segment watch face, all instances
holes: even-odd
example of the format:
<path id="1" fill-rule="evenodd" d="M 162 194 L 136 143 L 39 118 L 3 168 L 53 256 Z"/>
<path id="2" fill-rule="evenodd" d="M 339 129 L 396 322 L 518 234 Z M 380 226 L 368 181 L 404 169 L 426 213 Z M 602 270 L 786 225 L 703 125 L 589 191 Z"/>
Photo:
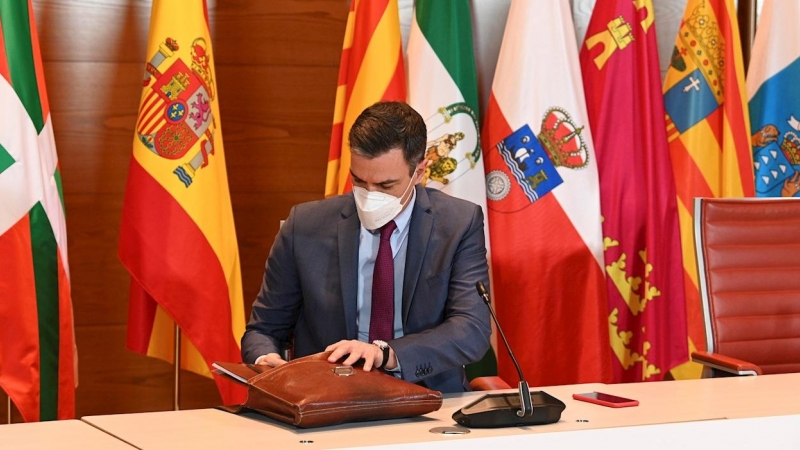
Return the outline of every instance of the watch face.
<path id="1" fill-rule="evenodd" d="M 372 343 L 382 349 L 383 349 L 386 347 L 388 347 L 388 343 L 384 341 L 380 340 L 376 340 L 372 342 Z"/>

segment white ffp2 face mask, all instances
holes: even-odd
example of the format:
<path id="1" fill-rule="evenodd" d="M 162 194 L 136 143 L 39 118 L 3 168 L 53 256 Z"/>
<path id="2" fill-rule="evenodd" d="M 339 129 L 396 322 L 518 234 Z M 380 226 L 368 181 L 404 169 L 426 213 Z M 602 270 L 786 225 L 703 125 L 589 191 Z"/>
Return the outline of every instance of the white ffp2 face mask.
<path id="1" fill-rule="evenodd" d="M 369 230 L 376 230 L 395 218 L 401 211 L 404 205 L 401 203 L 401 199 L 409 190 L 414 184 L 414 175 L 407 186 L 400 198 L 384 193 L 376 191 L 369 191 L 361 187 L 353 186 L 353 192 L 357 209 L 357 213 L 362 225 Z"/>

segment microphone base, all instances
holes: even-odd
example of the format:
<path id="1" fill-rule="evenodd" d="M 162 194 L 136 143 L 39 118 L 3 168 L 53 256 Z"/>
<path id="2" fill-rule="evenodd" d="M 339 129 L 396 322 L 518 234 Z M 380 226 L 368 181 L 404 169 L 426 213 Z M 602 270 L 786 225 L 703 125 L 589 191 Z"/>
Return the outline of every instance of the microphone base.
<path id="1" fill-rule="evenodd" d="M 530 392 L 533 408 L 533 414 L 523 417 L 516 416 L 520 408 L 520 398 L 518 392 L 490 394 L 484 396 L 455 412 L 451 417 L 460 425 L 471 428 L 494 428 L 518 426 L 543 425 L 558 422 L 566 405 L 559 400 L 542 391 Z"/>

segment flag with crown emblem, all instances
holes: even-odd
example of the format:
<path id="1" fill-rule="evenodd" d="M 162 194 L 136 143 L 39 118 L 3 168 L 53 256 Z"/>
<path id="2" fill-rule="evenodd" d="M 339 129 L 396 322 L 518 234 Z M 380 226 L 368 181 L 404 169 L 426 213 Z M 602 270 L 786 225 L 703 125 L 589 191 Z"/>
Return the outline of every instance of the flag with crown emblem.
<path id="1" fill-rule="evenodd" d="M 732 0 L 690 0 L 686 6 L 663 87 L 670 156 L 674 171 L 681 236 L 685 286 L 688 335 L 688 351 L 706 348 L 693 234 L 693 198 L 698 197 L 734 197 L 753 196 L 753 174 L 750 160 L 749 125 L 745 100 L 743 63 L 735 8 Z M 700 378 L 702 368 L 699 364 L 687 363 L 673 369 L 674 378 Z"/>
<path id="2" fill-rule="evenodd" d="M 353 123 L 363 110 L 379 101 L 406 101 L 406 80 L 397 0 L 352 0 L 347 21 L 341 58 L 326 178 L 325 197 L 351 191 L 350 168 L 349 131 Z"/>
<path id="3" fill-rule="evenodd" d="M 244 316 L 238 248 L 229 193 L 214 68 L 214 55 L 210 38 L 205 0 L 186 1 L 154 0 L 152 7 L 150 30 L 143 84 L 123 207 L 119 247 L 119 257 L 131 275 L 127 347 L 134 351 L 175 363 L 174 338 L 176 323 L 182 331 L 180 367 L 210 377 L 210 366 L 216 361 L 241 361 L 239 342 L 244 331 Z M 244 401 L 245 389 L 217 377 L 218 388 L 226 405 Z"/>
<path id="4" fill-rule="evenodd" d="M 604 276 L 597 162 L 587 116 L 571 11 L 567 0 L 541 2 L 513 0 L 509 12 L 483 129 L 494 293 L 498 318 L 528 380 L 535 386 L 610 381 L 611 373 Z M 515 383 L 517 375 L 512 362 L 505 352 L 499 352 L 500 375 L 508 382 Z"/>
<path id="5" fill-rule="evenodd" d="M 752 124 L 753 161 L 755 169 L 756 194 L 760 197 L 800 197 L 800 82 L 800 34 L 797 27 L 800 22 L 800 3 L 794 2 L 766 0 L 763 6 L 752 51 L 747 83 L 749 102 L 749 114 Z"/>
<path id="6" fill-rule="evenodd" d="M 605 265 L 609 308 L 608 323 L 615 381 L 660 381 L 672 368 L 688 359 L 686 335 L 685 295 L 675 188 L 664 119 L 665 115 L 656 40 L 654 8 L 651 0 L 597 0 L 580 54 L 588 110 L 598 161 L 602 210 Z"/>
<path id="7" fill-rule="evenodd" d="M 421 184 L 470 201 L 482 207 L 485 218 L 487 213 L 484 168 L 479 129 L 480 125 L 477 78 L 473 48 L 464 44 L 473 42 L 472 23 L 468 0 L 416 0 L 407 51 L 408 71 L 408 103 L 425 118 L 428 134 L 425 158 L 429 163 Z M 497 370 L 492 348 L 480 364 L 467 366 L 468 377 L 487 374 L 494 375 Z M 486 243 L 489 248 L 489 224 L 485 222 Z"/>
<path id="8" fill-rule="evenodd" d="M 15 405 L 26 422 L 74 418 L 77 364 L 67 251 L 65 209 L 60 173 L 33 9 L 30 0 L 3 0 L 0 4 L 0 127 L 0 324 L 0 385 Z"/>

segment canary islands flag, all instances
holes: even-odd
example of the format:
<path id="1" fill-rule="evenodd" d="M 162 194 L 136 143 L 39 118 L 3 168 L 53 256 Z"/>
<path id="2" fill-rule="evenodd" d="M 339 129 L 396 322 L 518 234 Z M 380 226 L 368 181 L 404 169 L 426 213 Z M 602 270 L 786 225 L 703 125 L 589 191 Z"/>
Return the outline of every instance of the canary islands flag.
<path id="1" fill-rule="evenodd" d="M 800 3 L 794 2 L 767 0 L 763 7 L 752 53 L 747 83 L 750 117 L 752 124 L 753 161 L 756 174 L 755 179 L 756 192 L 759 197 L 798 197 L 800 190 L 800 82 L 800 32 L 797 27 L 800 20 Z"/>

